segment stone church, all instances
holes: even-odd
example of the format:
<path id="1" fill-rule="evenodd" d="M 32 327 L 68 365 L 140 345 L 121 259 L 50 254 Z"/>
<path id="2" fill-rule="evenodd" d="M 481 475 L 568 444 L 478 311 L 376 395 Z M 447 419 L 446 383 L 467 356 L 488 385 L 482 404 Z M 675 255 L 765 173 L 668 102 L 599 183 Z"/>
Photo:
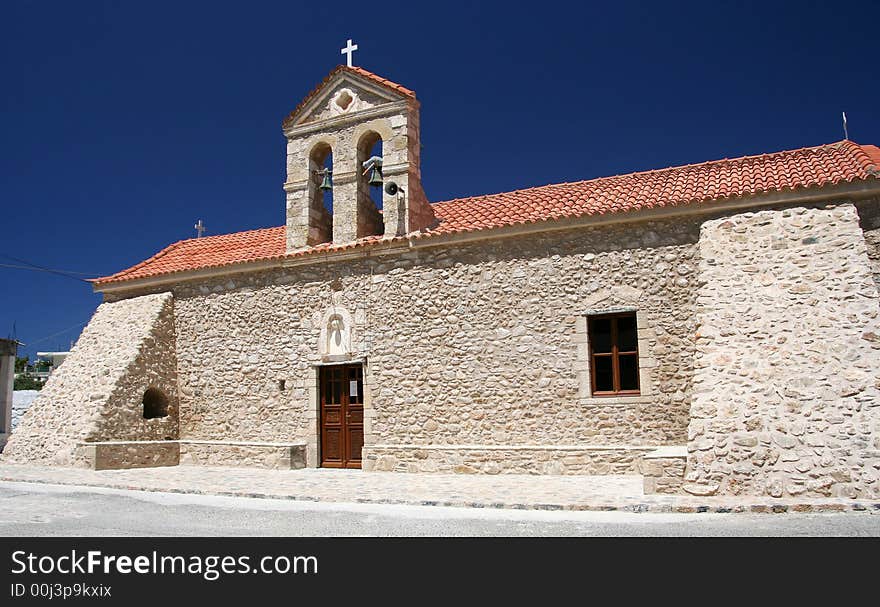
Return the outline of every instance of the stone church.
<path id="1" fill-rule="evenodd" d="M 880 148 L 846 140 L 815 147 L 437 202 L 422 189 L 419 105 L 415 92 L 359 67 L 338 66 L 282 122 L 286 143 L 286 226 L 179 241 L 133 267 L 93 281 L 104 299 L 73 350 L 21 422 L 1 458 L 7 463 L 114 468 L 180 465 L 355 468 L 426 473 L 641 474 L 647 492 L 880 497 Z"/>

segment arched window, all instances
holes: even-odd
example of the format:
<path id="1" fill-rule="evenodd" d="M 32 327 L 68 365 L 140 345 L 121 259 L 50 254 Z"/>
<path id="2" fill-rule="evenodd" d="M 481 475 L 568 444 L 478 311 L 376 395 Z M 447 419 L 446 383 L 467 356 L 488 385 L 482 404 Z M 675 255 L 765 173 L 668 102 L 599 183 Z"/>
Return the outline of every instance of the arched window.
<path id="1" fill-rule="evenodd" d="M 329 144 L 322 142 L 316 145 L 312 150 L 309 157 L 309 202 L 311 207 L 308 244 L 313 245 L 332 241 L 333 223 L 333 192 L 332 185 L 333 157 L 332 150 Z"/>
<path id="2" fill-rule="evenodd" d="M 150 419 L 167 417 L 168 413 L 168 400 L 165 394 L 160 390 L 156 388 L 150 388 L 145 391 L 142 399 L 143 409 L 143 419 Z"/>
<path id="3" fill-rule="evenodd" d="M 373 131 L 369 131 L 361 137 L 357 147 L 358 169 L 358 208 L 359 216 L 358 237 L 373 235 L 382 235 L 384 231 L 384 225 L 382 217 L 383 201 L 382 173 L 383 153 L 383 144 L 381 136 Z"/>

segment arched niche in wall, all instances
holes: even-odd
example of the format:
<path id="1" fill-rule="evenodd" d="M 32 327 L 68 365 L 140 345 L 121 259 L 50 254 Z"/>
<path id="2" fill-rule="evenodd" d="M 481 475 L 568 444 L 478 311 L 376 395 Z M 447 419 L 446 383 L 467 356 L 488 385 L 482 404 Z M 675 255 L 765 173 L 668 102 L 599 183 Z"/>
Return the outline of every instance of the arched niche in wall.
<path id="1" fill-rule="evenodd" d="M 142 400 L 142 415 L 144 419 L 149 419 L 164 418 L 168 416 L 169 405 L 169 401 L 164 392 L 159 389 L 154 387 L 150 387 L 144 393 Z"/>
<path id="2" fill-rule="evenodd" d="M 353 317 L 344 307 L 332 306 L 325 311 L 322 318 L 318 347 L 321 358 L 328 361 L 347 360 L 352 358 L 353 331 Z"/>

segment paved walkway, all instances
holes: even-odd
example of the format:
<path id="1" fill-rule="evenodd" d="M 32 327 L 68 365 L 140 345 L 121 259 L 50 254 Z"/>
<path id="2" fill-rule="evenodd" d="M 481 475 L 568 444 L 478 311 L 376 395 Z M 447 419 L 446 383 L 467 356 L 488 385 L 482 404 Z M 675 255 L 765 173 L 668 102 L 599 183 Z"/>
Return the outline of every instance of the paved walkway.
<path id="1" fill-rule="evenodd" d="M 188 466 L 99 471 L 80 469 L 1 465 L 0 480 L 72 485 L 79 485 L 150 491 L 317 501 L 553 510 L 615 510 L 635 512 L 805 512 L 858 511 L 880 513 L 880 500 L 851 500 L 843 498 L 793 499 L 776 499 L 768 497 L 712 497 L 644 495 L 641 476 L 566 476 L 415 474 L 350 470 L 308 469 L 282 471 L 253 469 Z"/>

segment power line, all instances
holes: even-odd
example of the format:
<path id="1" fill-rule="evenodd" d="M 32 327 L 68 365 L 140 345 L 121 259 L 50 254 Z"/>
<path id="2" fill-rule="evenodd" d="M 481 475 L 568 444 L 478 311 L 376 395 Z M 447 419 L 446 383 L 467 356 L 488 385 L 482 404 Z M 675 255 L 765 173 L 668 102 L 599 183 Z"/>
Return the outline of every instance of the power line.
<path id="1" fill-rule="evenodd" d="M 4 264 L 0 263 L 0 267 L 7 267 L 11 268 L 45 272 L 73 279 L 90 285 L 89 281 L 73 274 L 91 275 L 87 273 L 53 269 L 38 265 L 16 257 L 0 254 L 0 256 L 11 260 L 23 265 Z"/>
<path id="2" fill-rule="evenodd" d="M 35 271 L 50 271 L 59 273 L 70 274 L 77 274 L 85 276 L 89 276 L 94 275 L 90 273 L 71 271 L 52 269 L 54 270 L 44 270 L 40 268 L 33 267 L 22 265 L 0 263 L 0 267 L 28 270 Z"/>
<path id="3" fill-rule="evenodd" d="M 50 335 L 39 339 L 34 341 L 29 341 L 27 345 L 30 346 L 41 343 L 58 336 L 69 332 L 74 329 L 85 326 L 88 322 L 87 320 L 86 322 L 82 322 L 72 326 Z"/>

